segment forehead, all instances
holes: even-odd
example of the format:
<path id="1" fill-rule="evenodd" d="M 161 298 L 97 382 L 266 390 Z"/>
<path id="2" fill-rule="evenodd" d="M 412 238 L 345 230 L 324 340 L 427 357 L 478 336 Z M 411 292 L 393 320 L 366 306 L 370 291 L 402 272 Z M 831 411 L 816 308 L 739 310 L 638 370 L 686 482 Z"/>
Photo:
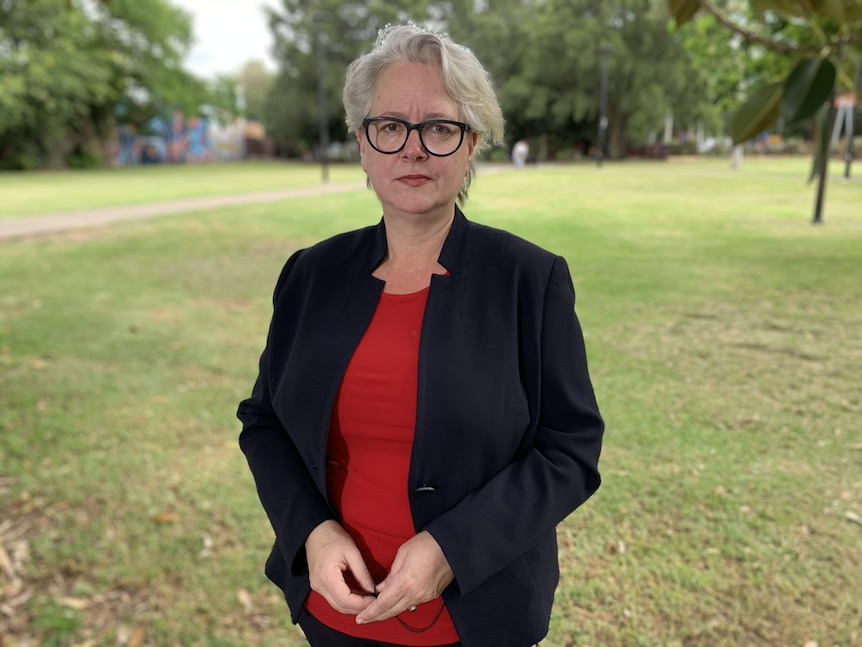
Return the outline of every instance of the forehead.
<path id="1" fill-rule="evenodd" d="M 372 114 L 387 114 L 415 118 L 430 118 L 436 116 L 452 118 L 458 117 L 460 113 L 458 105 L 445 91 L 441 71 L 437 66 L 420 63 L 396 63 L 386 68 L 379 77 L 374 90 L 372 105 Z"/>

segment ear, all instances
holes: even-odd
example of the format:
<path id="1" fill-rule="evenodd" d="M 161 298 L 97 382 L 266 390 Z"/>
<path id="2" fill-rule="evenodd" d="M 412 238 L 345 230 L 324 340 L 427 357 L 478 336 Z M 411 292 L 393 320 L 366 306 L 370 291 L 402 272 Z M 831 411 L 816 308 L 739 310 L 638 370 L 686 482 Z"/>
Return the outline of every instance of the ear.
<path id="1" fill-rule="evenodd" d="M 468 152 L 467 160 L 468 166 L 474 156 L 476 147 L 478 142 L 478 133 L 470 131 L 468 134 L 466 141 Z"/>
<path id="2" fill-rule="evenodd" d="M 365 156 L 367 145 L 364 137 L 361 133 L 357 133 L 357 140 L 359 147 L 361 167 L 367 173 Z"/>

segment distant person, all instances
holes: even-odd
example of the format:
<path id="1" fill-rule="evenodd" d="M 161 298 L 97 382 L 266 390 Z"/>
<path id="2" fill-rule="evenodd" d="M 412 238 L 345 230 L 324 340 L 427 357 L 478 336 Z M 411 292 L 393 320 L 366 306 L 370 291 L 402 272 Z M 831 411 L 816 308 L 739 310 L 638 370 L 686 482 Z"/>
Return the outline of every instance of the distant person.
<path id="1" fill-rule="evenodd" d="M 524 167 L 528 158 L 529 152 L 529 145 L 527 141 L 522 139 L 516 142 L 512 151 L 512 159 L 516 168 L 520 169 Z"/>
<path id="2" fill-rule="evenodd" d="M 411 25 L 384 28 L 373 50 L 350 64 L 343 93 L 349 130 L 357 135 L 363 169 L 382 206 L 380 223 L 336 236 L 291 255 L 275 287 L 273 316 L 252 394 L 239 405 L 240 441 L 276 539 L 265 572 L 283 591 L 292 615 L 313 647 L 407 646 L 528 647 L 546 636 L 559 573 L 555 526 L 599 488 L 598 462 L 604 429 L 588 374 L 583 337 L 574 310 L 575 295 L 565 260 L 511 234 L 468 221 L 456 203 L 466 201 L 476 151 L 503 140 L 503 117 L 486 72 L 468 49 Z"/>

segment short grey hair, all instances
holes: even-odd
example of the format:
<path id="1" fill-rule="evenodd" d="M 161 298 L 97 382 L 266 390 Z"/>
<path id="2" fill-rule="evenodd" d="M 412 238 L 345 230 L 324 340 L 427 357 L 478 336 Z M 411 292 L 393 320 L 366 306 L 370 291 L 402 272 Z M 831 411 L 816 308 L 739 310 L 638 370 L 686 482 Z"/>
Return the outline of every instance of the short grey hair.
<path id="1" fill-rule="evenodd" d="M 463 119 L 478 136 L 476 152 L 504 142 L 504 118 L 490 76 L 471 50 L 454 42 L 445 35 L 432 33 L 414 25 L 388 26 L 380 31 L 373 49 L 355 60 L 348 68 L 343 93 L 348 131 L 358 134 L 361 130 L 363 119 L 369 115 L 377 82 L 381 74 L 391 65 L 406 62 L 433 65 L 441 70 L 444 90 L 458 104 Z M 472 165 L 457 196 L 461 203 L 465 202 L 474 171 Z"/>

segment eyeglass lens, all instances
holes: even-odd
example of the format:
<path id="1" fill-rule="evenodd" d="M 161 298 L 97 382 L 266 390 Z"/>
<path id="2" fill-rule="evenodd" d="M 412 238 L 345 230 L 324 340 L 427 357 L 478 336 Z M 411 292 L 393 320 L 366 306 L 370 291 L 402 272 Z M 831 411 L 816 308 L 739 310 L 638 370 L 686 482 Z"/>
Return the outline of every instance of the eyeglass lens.
<path id="1" fill-rule="evenodd" d="M 433 120 L 416 124 L 394 119 L 374 119 L 366 122 L 366 133 L 372 146 L 380 152 L 387 154 L 393 154 L 399 152 L 406 144 L 410 131 L 415 129 L 419 131 L 420 140 L 424 148 L 430 153 L 437 156 L 444 156 L 452 154 L 459 148 L 463 140 L 464 128 L 462 124 L 445 120 Z"/>

